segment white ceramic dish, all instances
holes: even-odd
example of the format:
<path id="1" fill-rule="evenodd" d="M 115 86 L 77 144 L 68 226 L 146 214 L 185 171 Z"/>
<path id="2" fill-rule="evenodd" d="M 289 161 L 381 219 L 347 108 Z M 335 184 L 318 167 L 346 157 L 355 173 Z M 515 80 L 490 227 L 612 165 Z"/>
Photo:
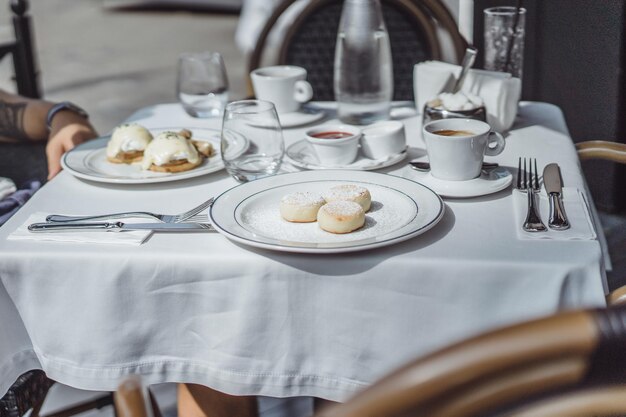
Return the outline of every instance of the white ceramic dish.
<path id="1" fill-rule="evenodd" d="M 317 156 L 309 143 L 305 140 L 300 140 L 287 147 L 286 154 L 292 164 L 298 167 L 311 170 L 328 170 L 326 169 L 359 170 L 366 171 L 379 169 L 393 165 L 401 161 L 406 158 L 407 152 L 406 148 L 400 153 L 381 159 L 376 160 L 370 159 L 364 156 L 361 151 L 358 152 L 356 160 L 350 164 L 339 166 L 327 166 L 321 165 Z"/>
<path id="2" fill-rule="evenodd" d="M 512 181 L 512 175 L 510 171 L 503 167 L 499 167 L 489 172 L 488 174 L 482 173 L 480 177 L 474 179 L 463 181 L 452 181 L 442 180 L 432 176 L 431 172 L 420 172 L 407 167 L 405 176 L 430 188 L 441 196 L 456 198 L 469 198 L 491 194 L 502 190 L 508 187 Z"/>
<path id="3" fill-rule="evenodd" d="M 242 184 L 227 191 L 218 197 L 209 210 L 209 216 L 215 229 L 234 241 L 255 247 L 288 252 L 307 253 L 336 253 L 360 251 L 390 245 L 407 240 L 425 232 L 437 224 L 444 214 L 444 206 L 440 197 L 431 190 L 413 181 L 398 177 L 377 173 L 358 171 L 304 171 L 273 176 Z M 300 191 L 322 192 L 338 184 L 356 184 L 368 188 L 372 196 L 372 208 L 366 215 L 366 223 L 363 228 L 351 233 L 341 235 L 325 232 L 315 223 L 291 223 L 282 219 L 279 210 L 280 199 L 285 195 Z"/>
<path id="4" fill-rule="evenodd" d="M 204 160 L 200 166 L 188 171 L 177 173 L 162 173 L 142 170 L 140 162 L 129 164 L 115 164 L 106 160 L 106 146 L 111 136 L 101 137 L 81 144 L 64 155 L 61 161 L 63 168 L 68 172 L 76 177 L 93 181 L 107 183 L 130 184 L 160 183 L 196 177 L 218 171 L 224 168 L 220 153 L 220 131 L 215 129 L 195 128 L 187 128 L 193 132 L 193 138 L 197 140 L 203 140 L 211 142 L 215 150 L 216 154 Z M 184 127 L 173 127 L 171 128 L 159 128 L 149 129 L 154 136 L 164 131 L 179 131 Z"/>
<path id="5" fill-rule="evenodd" d="M 327 125 L 319 125 L 309 129 L 305 133 L 305 139 L 323 166 L 337 166 L 348 165 L 355 161 L 359 150 L 359 145 L 362 134 L 360 129 L 354 126 L 342 124 L 331 124 Z M 322 138 L 315 135 L 326 135 Z"/>

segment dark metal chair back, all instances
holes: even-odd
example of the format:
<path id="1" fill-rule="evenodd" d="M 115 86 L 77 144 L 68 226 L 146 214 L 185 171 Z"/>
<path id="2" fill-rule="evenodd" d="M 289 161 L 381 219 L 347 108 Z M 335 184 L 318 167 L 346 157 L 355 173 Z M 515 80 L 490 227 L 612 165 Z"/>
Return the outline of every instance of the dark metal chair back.
<path id="1" fill-rule="evenodd" d="M 40 98 L 41 96 L 38 80 L 38 73 L 34 51 L 34 41 L 32 35 L 31 20 L 27 13 L 29 5 L 27 0 L 11 0 L 10 5 L 12 12 L 12 20 L 14 31 L 15 39 L 11 42 L 0 44 L 0 59 L 10 54 L 12 55 L 15 73 L 15 79 L 17 87 L 17 91 L 20 95 L 32 98 Z"/>

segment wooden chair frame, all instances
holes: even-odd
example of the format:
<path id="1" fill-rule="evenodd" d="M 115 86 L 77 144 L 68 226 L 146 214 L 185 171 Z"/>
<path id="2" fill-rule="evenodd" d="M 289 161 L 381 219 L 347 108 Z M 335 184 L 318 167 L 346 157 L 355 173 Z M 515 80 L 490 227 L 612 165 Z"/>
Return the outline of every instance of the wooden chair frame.
<path id="1" fill-rule="evenodd" d="M 578 155 L 580 160 L 595 159 L 602 159 L 624 164 L 626 164 L 626 144 L 621 143 L 597 140 L 589 141 L 581 142 L 576 144 Z"/>
<path id="2" fill-rule="evenodd" d="M 481 416 L 507 406 L 516 405 L 523 399 L 528 399 L 557 390 L 563 391 L 595 381 L 608 382 L 623 370 L 623 360 L 626 355 L 626 308 L 610 310 L 594 310 L 563 313 L 490 332 L 457 344 L 409 364 L 368 388 L 348 402 L 327 408 L 315 417 L 372 417 L 418 415 L 433 417 L 460 417 Z"/>

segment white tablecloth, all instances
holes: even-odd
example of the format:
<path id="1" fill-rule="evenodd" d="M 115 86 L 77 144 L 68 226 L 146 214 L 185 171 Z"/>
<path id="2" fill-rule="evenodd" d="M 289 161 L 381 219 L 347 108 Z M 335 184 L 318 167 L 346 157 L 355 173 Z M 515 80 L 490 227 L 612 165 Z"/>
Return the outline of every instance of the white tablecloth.
<path id="1" fill-rule="evenodd" d="M 511 188 L 480 198 L 446 200 L 446 213 L 441 223 L 427 233 L 397 245 L 360 253 L 317 256 L 266 251 L 238 245 L 217 234 L 155 234 L 141 246 L 78 244 L 51 242 L 9 241 L 5 238 L 35 212 L 76 214 L 129 210 L 178 213 L 237 184 L 223 172 L 179 182 L 131 186 L 98 184 L 80 180 L 64 172 L 46 185 L 0 231 L 0 312 L 0 392 L 4 392 L 15 376 L 31 367 L 42 367 L 52 379 L 83 389 L 113 390 L 121 376 L 130 372 L 142 373 L 148 383 L 185 381 L 203 384 L 233 394 L 257 394 L 277 397 L 307 395 L 340 401 L 405 361 L 481 331 L 571 307 L 604 306 L 603 252 L 598 241 L 521 240 L 517 237 Z M 503 153 L 493 160 L 516 168 L 518 156 L 535 156 L 540 167 L 550 162 L 559 163 L 566 186 L 586 190 L 576 154 L 559 108 L 547 104 L 525 103 Z M 207 121 L 189 118 L 176 104 L 147 107 L 130 118 L 147 126 L 219 127 L 220 120 Z M 412 156 L 424 154 L 418 115 L 405 119 Z M 301 138 L 303 128 L 284 130 L 287 144 Z M 397 175 L 406 175 L 405 163 L 385 170 Z"/>

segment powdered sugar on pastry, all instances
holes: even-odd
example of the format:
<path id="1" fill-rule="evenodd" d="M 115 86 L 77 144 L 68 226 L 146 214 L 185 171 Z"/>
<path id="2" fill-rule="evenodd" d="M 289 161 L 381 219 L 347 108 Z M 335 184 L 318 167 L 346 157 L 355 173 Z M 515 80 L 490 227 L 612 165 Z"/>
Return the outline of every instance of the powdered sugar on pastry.
<path id="1" fill-rule="evenodd" d="M 333 201 L 321 207 L 318 213 L 318 223 L 321 228 L 326 231 L 339 234 L 348 233 L 361 228 L 365 223 L 365 213 L 360 204 L 350 201 Z"/>
<path id="2" fill-rule="evenodd" d="M 286 195 L 280 200 L 280 214 L 286 221 L 303 223 L 308 222 L 313 222 L 317 220 L 317 215 L 319 210 L 325 203 L 324 198 L 319 194 L 308 192 L 298 192 Z"/>
<path id="3" fill-rule="evenodd" d="M 351 201 L 360 204 L 363 210 L 367 212 L 370 208 L 371 202 L 371 195 L 367 188 L 351 184 L 345 184 L 332 187 L 328 192 L 324 194 L 324 198 L 328 203 L 336 201 Z"/>

